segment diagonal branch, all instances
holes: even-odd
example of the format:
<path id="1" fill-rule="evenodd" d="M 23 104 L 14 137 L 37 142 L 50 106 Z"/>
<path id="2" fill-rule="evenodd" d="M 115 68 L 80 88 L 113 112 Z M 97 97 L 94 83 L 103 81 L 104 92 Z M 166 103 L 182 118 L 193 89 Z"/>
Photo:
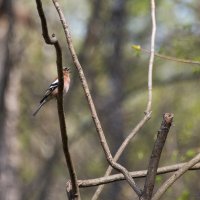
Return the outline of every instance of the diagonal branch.
<path id="1" fill-rule="evenodd" d="M 91 187 L 100 185 L 105 184 L 114 183 L 112 182 L 120 181 L 124 180 L 124 178 L 123 174 L 114 174 L 116 175 L 111 175 L 106 177 L 102 177 L 93 179 L 83 180 L 78 180 L 79 187 L 83 188 L 86 187 Z M 160 175 L 177 171 L 178 170 L 183 167 L 186 163 L 181 163 L 177 164 L 161 167 L 157 169 L 157 175 Z M 146 177 L 147 173 L 147 170 L 143 170 L 141 171 L 137 171 L 131 172 L 131 176 L 134 178 L 142 178 Z M 200 168 L 200 163 L 198 163 L 192 167 L 189 168 L 189 170 L 199 170 Z"/>
<path id="2" fill-rule="evenodd" d="M 69 172 L 71 181 L 72 183 L 72 195 L 70 199 L 80 199 L 79 188 L 78 189 L 77 179 L 74 167 L 72 161 L 71 156 L 69 151 L 68 140 L 67 132 L 66 127 L 64 114 L 63 107 L 63 78 L 62 53 L 61 48 L 59 43 L 57 39 L 54 34 L 50 38 L 48 31 L 47 23 L 43 9 L 42 5 L 41 0 L 36 0 L 37 7 L 38 13 L 40 17 L 42 29 L 43 38 L 47 44 L 54 45 L 56 52 L 56 58 L 58 77 L 59 82 L 58 91 L 59 91 L 57 99 L 58 114 L 59 118 L 60 128 L 62 140 L 63 148 L 64 153 Z"/>
<path id="3" fill-rule="evenodd" d="M 159 200 L 170 186 L 178 179 L 188 170 L 192 167 L 197 163 L 200 161 L 200 153 L 198 154 L 192 159 L 188 162 L 186 163 L 177 171 L 166 181 L 163 184 L 158 190 L 153 197 L 152 200 Z"/>
<path id="4" fill-rule="evenodd" d="M 141 195 L 141 191 L 132 178 L 129 172 L 122 166 L 114 161 L 112 156 L 108 145 L 99 119 L 91 96 L 90 92 L 84 73 L 81 65 L 79 61 L 72 43 L 71 34 L 70 35 L 68 24 L 67 24 L 63 13 L 61 9 L 57 0 L 52 0 L 56 9 L 58 13 L 65 32 L 67 43 L 74 63 L 79 73 L 79 75 L 85 94 L 90 110 L 96 129 L 103 149 L 107 160 L 110 165 L 124 175 L 127 181 L 132 188 L 137 194 L 139 196 Z"/>
<path id="5" fill-rule="evenodd" d="M 173 118 L 173 114 L 169 113 L 165 113 L 163 116 L 163 120 L 161 124 L 160 130 L 158 131 L 157 138 L 154 145 L 150 159 L 148 168 L 147 175 L 145 181 L 144 189 L 141 200 L 142 199 L 147 200 L 149 200 L 151 199 L 155 183 L 155 179 L 159 162 L 161 156 L 162 150 L 164 146 L 168 133 L 172 123 Z"/>

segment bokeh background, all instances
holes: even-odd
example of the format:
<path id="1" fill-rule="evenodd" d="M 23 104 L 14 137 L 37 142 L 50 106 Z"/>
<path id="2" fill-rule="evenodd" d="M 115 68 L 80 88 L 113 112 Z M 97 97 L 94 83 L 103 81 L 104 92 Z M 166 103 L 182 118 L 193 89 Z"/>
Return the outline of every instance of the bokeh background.
<path id="1" fill-rule="evenodd" d="M 35 1 L 17 0 L 0 0 L 0 7 L 0 200 L 43 200 L 66 199 L 65 184 L 68 178 L 68 174 L 62 149 L 56 105 L 55 101 L 49 102 L 34 119 L 32 115 L 43 93 L 56 75 L 55 54 L 54 48 L 45 44 L 42 37 L 40 22 L 36 8 Z M 144 0 L 72 0 L 59 1 L 69 23 L 74 44 L 88 81 L 91 92 L 111 150 L 114 154 L 124 139 L 143 116 L 147 101 L 147 79 L 149 55 L 141 52 L 135 52 L 131 47 L 134 43 L 150 50 L 151 25 L 150 8 L 150 1 Z M 173 112 L 175 116 L 173 126 L 170 131 L 160 162 L 160 166 L 168 165 L 186 161 L 193 157 L 199 150 L 200 108 L 199 100 L 200 66 L 190 64 L 186 64 L 155 58 L 153 77 L 153 95 L 152 118 L 142 129 L 125 150 L 119 162 L 127 167 L 130 171 L 146 169 L 154 140 L 164 112 Z M 51 1 L 44 0 L 43 3 L 48 22 L 50 32 L 55 33 L 62 45 L 65 66 L 71 66 L 72 75 L 72 84 L 64 102 L 67 126 L 72 157 L 79 179 L 87 179 L 103 176 L 108 165 L 98 139 L 78 76 L 69 53 L 61 24 Z M 156 51 L 162 54 L 187 59 L 200 61 L 200 0 L 161 0 L 156 2 L 157 31 L 156 42 Z M 167 192 L 162 199 L 167 200 L 175 199 L 180 200 L 191 200 L 200 199 L 199 171 L 190 171 L 174 184 Z M 107 185 L 99 198 L 103 200 L 117 200 L 132 199 L 133 192 L 124 181 Z M 86 188 L 81 190 L 82 199 L 90 199 L 96 188 Z M 156 182 L 157 188 L 170 175 L 157 176 Z M 143 178 L 136 181 L 142 186 Z"/>

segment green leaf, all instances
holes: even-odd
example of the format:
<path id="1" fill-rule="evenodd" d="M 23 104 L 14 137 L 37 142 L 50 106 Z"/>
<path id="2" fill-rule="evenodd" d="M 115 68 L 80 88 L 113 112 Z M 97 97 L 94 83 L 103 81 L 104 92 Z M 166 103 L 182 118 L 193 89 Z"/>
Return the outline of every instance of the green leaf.
<path id="1" fill-rule="evenodd" d="M 195 150 L 191 149 L 186 152 L 186 157 L 191 158 L 195 156 L 196 154 Z"/>
<path id="2" fill-rule="evenodd" d="M 132 48 L 137 51 L 141 51 L 141 46 L 139 45 L 132 45 Z"/>

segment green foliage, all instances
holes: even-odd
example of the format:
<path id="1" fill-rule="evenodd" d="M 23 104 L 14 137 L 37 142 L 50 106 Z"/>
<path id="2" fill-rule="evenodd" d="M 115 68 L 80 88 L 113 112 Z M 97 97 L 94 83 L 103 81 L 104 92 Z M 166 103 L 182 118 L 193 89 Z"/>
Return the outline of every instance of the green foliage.
<path id="1" fill-rule="evenodd" d="M 189 159 L 194 157 L 197 153 L 195 150 L 191 149 L 189 150 L 187 150 L 186 155 L 187 159 L 188 157 Z"/>
<path id="2" fill-rule="evenodd" d="M 184 190 L 180 196 L 179 196 L 177 200 L 190 200 L 191 199 L 190 196 L 190 192 L 188 190 Z"/>
<path id="3" fill-rule="evenodd" d="M 88 170 L 89 170 L 91 174 L 97 174 L 95 175 L 99 176 L 103 173 L 105 172 L 101 169 L 104 169 L 105 167 L 103 163 L 99 161 L 98 162 L 99 158 L 97 161 L 93 161 L 92 163 L 88 163 Z"/>
<path id="4" fill-rule="evenodd" d="M 199 77 L 200 73 L 200 67 L 196 67 L 192 69 L 194 70 L 193 71 L 194 75 Z M 196 60 L 200 60 L 200 58 L 197 59 L 196 57 Z"/>
<path id="5" fill-rule="evenodd" d="M 145 15 L 147 13 L 149 6 L 148 7 L 149 3 L 147 0 L 141 1 L 138 0 L 134 1 L 128 0 L 127 4 L 127 8 L 131 14 L 132 13 L 133 15 L 140 16 Z"/>
<path id="6" fill-rule="evenodd" d="M 157 175 L 159 176 L 156 176 L 156 184 L 159 184 L 157 185 L 161 184 L 162 180 L 163 182 L 163 179 L 161 175 Z"/>

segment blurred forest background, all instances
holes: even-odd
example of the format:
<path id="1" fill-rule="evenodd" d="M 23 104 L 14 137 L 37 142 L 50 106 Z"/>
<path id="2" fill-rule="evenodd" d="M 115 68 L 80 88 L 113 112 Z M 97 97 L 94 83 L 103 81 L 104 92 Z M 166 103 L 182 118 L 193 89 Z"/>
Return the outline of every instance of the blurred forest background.
<path id="1" fill-rule="evenodd" d="M 53 47 L 46 45 L 42 38 L 40 21 L 36 8 L 35 1 L 19 0 L 0 0 L 0 177 L 0 200 L 43 200 L 66 199 L 65 186 L 68 174 L 63 154 L 57 113 L 55 101 L 49 102 L 34 119 L 32 113 L 37 106 L 43 93 L 56 75 L 55 52 Z M 102 122 L 112 153 L 114 154 L 124 139 L 144 115 L 147 101 L 147 79 L 149 55 L 142 53 L 137 53 L 130 47 L 134 44 L 138 44 L 145 48 L 150 49 L 151 24 L 150 9 L 150 1 L 130 0 L 64 0 L 59 1 L 69 22 L 73 40 L 81 63 L 86 74 L 99 116 Z M 130 171 L 146 169 L 154 140 L 164 112 L 173 112 L 175 116 L 174 125 L 171 129 L 161 159 L 160 166 L 168 165 L 186 161 L 193 156 L 200 150 L 199 142 L 200 116 L 199 90 L 200 66 L 174 62 L 156 58 L 154 66 L 153 81 L 153 100 L 152 117 L 128 146 L 120 159 L 120 163 L 127 167 Z M 72 76 L 72 84 L 64 102 L 66 118 L 72 156 L 79 179 L 87 179 L 103 176 L 108 165 L 101 148 L 76 71 L 69 54 L 61 25 L 54 7 L 51 1 L 43 0 L 43 4 L 51 33 L 55 33 L 62 45 L 65 65 L 71 66 Z M 200 61 L 200 0 L 161 0 L 156 2 L 157 31 L 156 44 L 156 51 L 165 55 Z M 174 184 L 162 199 L 169 200 L 173 199 L 186 200 L 200 199 L 200 192 L 199 171 L 190 171 Z M 133 193 L 126 182 L 120 182 L 107 185 L 99 199 L 113 199 L 117 200 L 132 199 Z M 82 199 L 90 199 L 96 188 L 86 188 L 81 190 Z M 169 175 L 157 176 L 156 183 L 158 187 Z M 143 185 L 143 179 L 136 180 Z"/>

